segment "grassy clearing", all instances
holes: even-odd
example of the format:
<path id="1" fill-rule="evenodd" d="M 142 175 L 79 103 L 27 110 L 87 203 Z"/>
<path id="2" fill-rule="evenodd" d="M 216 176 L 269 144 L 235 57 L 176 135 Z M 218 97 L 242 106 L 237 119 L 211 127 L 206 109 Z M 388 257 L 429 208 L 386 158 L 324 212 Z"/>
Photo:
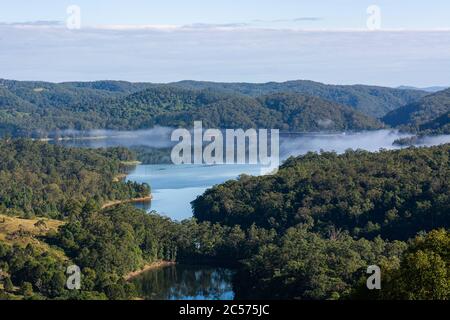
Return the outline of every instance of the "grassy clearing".
<path id="1" fill-rule="evenodd" d="M 128 176 L 125 174 L 120 174 L 116 176 L 115 176 L 113 180 L 113 182 L 119 182 L 125 179 Z"/>
<path id="2" fill-rule="evenodd" d="M 65 223 L 62 221 L 43 218 L 27 219 L 3 215 L 0 214 L 0 241 L 12 245 L 17 244 L 24 247 L 29 244 L 33 244 L 37 248 L 51 253 L 65 260 L 67 259 L 62 251 L 51 247 L 38 238 L 44 236 L 50 232 L 56 232 L 60 226 Z"/>

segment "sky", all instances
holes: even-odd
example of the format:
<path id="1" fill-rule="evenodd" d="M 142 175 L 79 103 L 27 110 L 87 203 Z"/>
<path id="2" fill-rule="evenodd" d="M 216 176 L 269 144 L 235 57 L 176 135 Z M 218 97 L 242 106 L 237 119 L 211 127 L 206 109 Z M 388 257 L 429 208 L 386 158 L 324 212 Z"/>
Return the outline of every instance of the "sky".
<path id="1" fill-rule="evenodd" d="M 261 82 L 305 79 L 335 84 L 353 84 L 357 83 L 390 86 L 408 85 L 422 87 L 439 85 L 450 86 L 450 2 L 446 0 L 317 0 L 313 1 L 291 0 L 242 0 L 238 1 L 210 0 L 167 0 L 163 1 L 135 0 L 48 0 L 32 1 L 18 0 L 12 1 L 0 0 L 0 78 L 23 80 L 68 81 L 86 81 L 107 79 L 154 82 L 169 82 L 187 79 L 234 82 Z"/>

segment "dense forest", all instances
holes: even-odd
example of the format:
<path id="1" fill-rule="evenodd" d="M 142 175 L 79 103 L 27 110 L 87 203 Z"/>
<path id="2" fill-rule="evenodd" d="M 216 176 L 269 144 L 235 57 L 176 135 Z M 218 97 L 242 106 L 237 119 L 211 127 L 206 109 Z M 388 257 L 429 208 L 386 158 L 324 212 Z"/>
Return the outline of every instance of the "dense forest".
<path id="1" fill-rule="evenodd" d="M 236 181 L 230 181 L 212 188 L 193 202 L 195 217 L 201 221 L 205 220 L 230 225 L 238 224 L 247 227 L 253 224 L 265 228 L 272 228 L 282 232 L 300 223 L 311 224 L 314 231 L 325 234 L 333 229 L 347 230 L 353 236 L 373 237 L 379 235 L 392 239 L 408 239 L 423 230 L 430 230 L 437 226 L 450 228 L 450 145 L 428 148 L 412 148 L 399 151 L 382 151 L 376 154 L 364 151 L 349 151 L 341 155 L 333 153 L 311 153 L 287 160 L 276 175 L 256 177 L 242 176 Z"/>
<path id="2" fill-rule="evenodd" d="M 380 117 L 395 109 L 418 100 L 426 94 L 421 91 L 365 86 L 333 86 L 307 81 L 298 81 L 282 83 L 254 84 L 231 84 L 192 82 L 183 82 L 161 85 L 146 83 L 132 83 L 117 81 L 79 82 L 66 83 L 28 82 L 5 80 L 0 80 L 0 134 L 8 133 L 17 136 L 37 137 L 58 136 L 67 130 L 112 129 L 128 130 L 150 128 L 156 125 L 179 126 L 192 126 L 193 119 L 202 120 L 207 126 L 219 128 L 245 128 L 254 127 L 277 128 L 287 131 L 332 131 L 374 129 L 383 126 L 373 117 Z"/>
<path id="3" fill-rule="evenodd" d="M 140 145 L 136 146 L 130 146 L 130 150 L 135 153 L 137 160 L 143 164 L 172 164 L 171 155 L 172 148 L 158 148 Z"/>
<path id="4" fill-rule="evenodd" d="M 3 291 L 0 287 L 0 298 L 15 299 L 21 298 L 30 299 L 129 299 L 136 296 L 134 286 L 123 278 L 127 273 L 139 269 L 143 264 L 162 259 L 174 259 L 176 255 L 176 247 L 173 240 L 175 234 L 172 229 L 177 225 L 166 218 L 147 214 L 130 206 L 117 206 L 102 210 L 92 206 L 85 206 L 72 211 L 59 231 L 48 232 L 42 240 L 50 244 L 53 249 L 45 251 L 30 242 L 27 246 L 13 245 L 0 241 L 0 283 L 3 283 Z M 81 290 L 68 290 L 66 286 L 66 267 L 74 264 L 78 266 L 82 271 Z M 56 249 L 64 255 L 53 253 Z"/>
<path id="5" fill-rule="evenodd" d="M 132 207 L 117 206 L 101 209 L 103 203 L 112 200 L 126 200 L 149 195 L 150 189 L 148 185 L 122 181 L 119 177 L 126 171 L 129 162 L 135 160 L 135 154 L 125 148 L 91 149 L 68 148 L 37 141 L 5 138 L 0 141 L 0 183 L 2 187 L 0 194 L 0 298 L 14 299 L 18 298 L 33 299 L 122 299 L 134 297 L 135 293 L 131 285 L 122 278 L 126 272 L 134 271 L 145 262 L 161 259 L 174 259 L 176 252 L 170 229 L 175 224 L 165 218 L 147 214 Z M 81 291 L 71 291 L 66 288 L 66 267 L 75 263 L 83 270 L 83 287 Z"/>
<path id="6" fill-rule="evenodd" d="M 415 89 L 398 89 L 360 85 L 344 86 L 330 85 L 309 81 L 292 81 L 281 83 L 252 84 L 248 83 L 222 83 L 187 81 L 167 84 L 133 83 L 122 81 L 111 81 L 52 83 L 45 82 L 0 80 L 0 133 L 29 137 L 56 137 L 70 134 L 70 130 L 84 130 L 101 129 L 124 130 L 146 129 L 156 126 L 191 127 L 194 120 L 202 120 L 207 127 L 222 128 L 247 128 L 254 127 L 277 128 L 283 131 L 299 132 L 360 130 L 379 129 L 384 124 L 420 134 L 449 134 L 449 89 L 432 93 Z"/>
<path id="7" fill-rule="evenodd" d="M 180 89 L 157 88 L 137 93 L 122 100 L 116 109 L 118 113 L 116 118 L 127 119 L 143 128 L 153 125 L 191 127 L 194 121 L 202 120 L 205 127 L 218 128 L 278 128 L 283 131 L 307 132 L 314 131 L 331 131 L 377 129 L 382 127 L 381 123 L 350 108 L 326 101 L 319 98 L 283 93 L 255 98 L 225 94 L 209 91 L 188 91 Z M 127 115 L 122 113 L 131 108 L 136 114 L 135 118 L 131 118 Z M 123 106 L 129 107 L 124 110 Z M 122 125 L 118 123 L 114 125 Z"/>
<path id="8" fill-rule="evenodd" d="M 445 113 L 444 113 L 440 116 L 430 121 L 420 125 L 419 130 L 422 134 L 450 134 L 450 111 L 449 111 Z"/>
<path id="9" fill-rule="evenodd" d="M 433 94 L 428 95 L 418 101 L 412 103 L 392 111 L 383 117 L 382 120 L 389 125 L 399 127 L 409 131 L 417 132 L 423 134 L 450 134 L 450 119 L 449 115 L 450 111 L 450 88 Z"/>
<path id="10" fill-rule="evenodd" d="M 130 182 L 123 182 L 116 178 L 125 171 L 124 161 L 134 160 L 134 154 L 124 148 L 102 149 L 95 150 L 68 148 L 51 144 L 23 139 L 6 139 L 0 140 L 0 183 L 2 187 L 0 191 L 0 212 L 30 217 L 37 216 L 45 216 L 59 219 L 67 215 L 76 207 L 80 207 L 91 201 L 100 204 L 112 200 L 121 200 L 146 196 L 150 194 L 149 186 Z"/>
<path id="11" fill-rule="evenodd" d="M 436 147 L 374 153 L 350 151 L 340 156 L 332 153 L 313 154 L 289 159 L 276 175 L 261 177 L 242 176 L 238 181 L 231 181 L 208 190 L 193 203 L 195 218 L 179 222 L 154 214 L 148 214 L 129 205 L 120 205 L 102 209 L 97 201 L 87 201 L 83 204 L 59 207 L 60 197 L 51 197 L 44 200 L 48 205 L 62 211 L 55 217 L 62 219 L 54 229 L 48 228 L 50 220 L 32 220 L 35 228 L 40 230 L 41 234 L 31 235 L 21 226 L 12 234 L 8 233 L 7 219 L 15 219 L 16 211 L 6 210 L 7 216 L 0 217 L 0 299 L 129 299 L 137 296 L 135 285 L 125 279 L 127 275 L 147 264 L 161 260 L 185 263 L 211 263 L 238 268 L 233 282 L 237 298 L 302 299 L 449 299 L 450 295 L 448 267 L 450 262 L 449 203 L 449 160 L 450 144 Z M 77 184 L 89 186 L 88 173 L 105 171 L 112 180 L 122 161 L 132 157 L 125 149 L 86 150 L 53 146 L 40 142 L 19 139 L 2 141 L 2 154 L 15 156 L 28 161 L 36 176 L 51 181 L 56 175 L 47 154 L 59 160 L 79 179 Z M 365 286 L 366 266 L 376 264 L 383 268 L 382 291 L 368 291 Z M 67 266 L 76 263 L 82 271 L 82 290 L 68 290 L 65 285 Z M 1 172 L 18 174 L 20 166 L 10 160 Z M 58 173 L 66 178 L 71 177 L 66 168 Z M 76 160 L 81 158 L 87 165 L 79 167 Z M 22 180 L 21 186 L 27 186 L 26 180 Z M 86 167 L 86 175 L 79 176 Z"/>
<path id="12" fill-rule="evenodd" d="M 239 298 L 278 299 L 299 299 L 303 300 L 332 299 L 356 300 L 360 299 L 387 300 L 448 300 L 450 296 L 449 276 L 448 271 L 450 260 L 450 233 L 443 229 L 435 230 L 425 235 L 419 235 L 408 242 L 394 241 L 390 242 L 379 238 L 370 241 L 363 238 L 355 239 L 343 232 L 325 237 L 313 232 L 308 231 L 306 226 L 297 226 L 290 229 L 273 243 L 259 247 L 258 253 L 245 261 L 236 278 L 235 284 Z M 381 290 L 369 291 L 366 286 L 367 275 L 366 270 L 369 265 L 377 265 L 382 269 Z"/>
<path id="13" fill-rule="evenodd" d="M 362 113 L 374 117 L 381 117 L 390 111 L 418 100 L 427 94 L 427 92 L 415 89 L 396 89 L 383 87 L 360 85 L 329 85 L 312 81 L 304 80 L 297 80 L 280 83 L 272 82 L 259 84 L 249 83 L 222 83 L 195 81 L 183 81 L 171 84 L 172 85 L 192 89 L 212 89 L 230 92 L 235 92 L 255 97 L 277 93 L 295 93 L 310 96 L 314 96 L 343 105 L 349 106 Z"/>
<path id="14" fill-rule="evenodd" d="M 450 144 L 437 147 L 370 153 L 363 151 L 349 151 L 342 155 L 331 153 L 316 154 L 312 153 L 288 160 L 276 175 L 261 177 L 241 176 L 238 181 L 230 181 L 208 190 L 193 202 L 194 216 L 202 223 L 206 222 L 230 227 L 238 225 L 243 230 L 266 230 L 266 237 L 249 256 L 244 254 L 243 265 L 238 274 L 236 282 L 238 298 L 359 299 L 450 299 L 450 276 L 447 269 L 450 263 L 449 229 L 450 225 L 450 172 L 449 168 Z M 383 281 L 384 290 L 377 294 L 370 293 L 363 285 L 357 285 L 365 275 L 365 267 L 374 264 L 382 266 L 389 274 Z M 409 277 L 407 272 L 415 272 L 421 276 L 415 278 Z"/>

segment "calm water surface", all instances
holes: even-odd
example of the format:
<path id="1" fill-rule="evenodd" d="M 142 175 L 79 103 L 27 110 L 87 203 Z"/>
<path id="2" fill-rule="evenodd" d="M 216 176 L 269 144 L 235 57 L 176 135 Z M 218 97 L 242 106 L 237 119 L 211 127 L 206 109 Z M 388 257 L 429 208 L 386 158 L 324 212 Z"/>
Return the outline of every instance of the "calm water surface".
<path id="1" fill-rule="evenodd" d="M 219 165 L 215 166 L 197 165 L 139 165 L 128 175 L 127 180 L 148 183 L 152 189 L 153 199 L 151 203 L 142 203 L 135 205 L 150 212 L 154 210 L 175 220 L 181 220 L 193 216 L 190 202 L 194 200 L 206 190 L 214 185 L 236 178 L 241 174 L 259 175 L 261 171 L 260 166 L 242 165 Z M 288 134 L 280 137 L 280 156 L 281 160 L 294 156 L 302 155 L 308 152 L 332 151 L 342 153 L 349 149 L 361 149 L 369 151 L 377 151 L 381 149 L 395 149 L 399 147 L 393 145 L 394 140 L 409 136 L 393 130 L 379 130 L 367 132 L 341 133 L 326 134 L 322 133 L 298 134 Z M 433 145 L 450 142 L 450 135 L 429 137 L 423 139 L 423 145 Z M 97 141 L 90 141 L 90 143 L 100 143 Z"/>
<path id="2" fill-rule="evenodd" d="M 153 198 L 152 202 L 135 204 L 139 207 L 149 212 L 154 210 L 175 220 L 182 220 L 192 216 L 191 202 L 213 185 L 222 183 L 228 180 L 237 178 L 241 174 L 259 175 L 261 171 L 259 166 L 241 165 L 223 165 L 213 166 L 191 165 L 139 165 L 127 176 L 128 180 L 149 184 L 152 189 Z M 177 265 L 149 271 L 132 280 L 143 298 L 147 299 L 168 300 L 212 300 L 216 299 L 227 300 L 234 298 L 232 283 L 233 272 L 227 269 L 204 266 L 194 266 Z M 280 152 L 282 160 L 292 156 L 304 154 L 310 151 L 334 151 L 341 153 L 348 149 L 362 149 L 370 151 L 377 151 L 381 148 L 388 149 L 397 148 L 392 145 L 393 140 L 406 136 L 394 131 L 388 130 L 344 134 L 310 134 L 288 135 L 280 139 Z M 154 146 L 155 141 L 160 143 L 161 147 L 169 145 L 165 142 L 168 130 L 155 130 L 127 133 L 119 138 L 115 135 L 109 135 L 104 139 L 97 139 L 82 141 L 68 141 L 63 143 L 68 145 L 88 147 L 102 147 L 143 145 Z M 428 137 L 423 144 L 428 145 L 433 145 L 450 142 L 450 136 Z M 155 132 L 161 136 L 154 137 Z M 95 136 L 99 132 L 95 132 L 91 135 Z"/>
<path id="3" fill-rule="evenodd" d="M 154 210 L 175 220 L 182 220 L 192 216 L 192 211 L 190 202 L 194 200 L 207 189 L 214 185 L 236 178 L 241 174 L 245 174 L 256 175 L 260 174 L 260 167 L 255 165 L 220 165 L 214 166 L 192 165 L 139 165 L 128 175 L 127 179 L 141 183 L 146 183 L 151 186 L 153 198 L 151 202 L 135 204 L 138 207 L 146 210 L 149 212 Z"/>
<path id="4" fill-rule="evenodd" d="M 222 268 L 215 268 L 203 266 L 179 265 L 176 265 L 148 271 L 132 280 L 140 296 L 148 300 L 232 300 L 234 296 L 232 285 L 233 270 Z"/>
<path id="5" fill-rule="evenodd" d="M 147 211 L 154 210 L 175 220 L 181 220 L 193 216 L 190 202 L 194 200 L 206 190 L 214 185 L 236 178 L 241 174 L 259 175 L 261 171 L 258 166 L 242 165 L 220 165 L 216 166 L 186 165 L 177 166 L 173 165 L 139 165 L 128 175 L 127 180 L 148 183 L 152 189 L 153 199 L 151 203 L 140 203 L 135 205 Z M 393 145 L 394 140 L 409 136 L 394 130 L 379 130 L 363 132 L 343 133 L 334 133 L 282 134 L 280 138 L 280 156 L 281 160 L 285 159 L 290 156 L 302 155 L 310 151 L 335 151 L 340 154 L 348 149 L 362 149 L 370 151 L 377 151 L 381 149 L 390 149 L 399 148 Z M 128 147 L 142 145 L 159 148 L 174 145 L 170 140 L 171 129 L 159 127 L 154 129 L 122 132 L 99 130 L 80 133 L 81 136 L 94 137 L 98 138 L 83 140 L 70 140 L 58 142 L 70 146 L 78 146 L 91 148 L 121 146 Z M 450 142 L 450 135 L 445 136 L 427 137 L 423 139 L 422 145 L 433 145 Z"/>

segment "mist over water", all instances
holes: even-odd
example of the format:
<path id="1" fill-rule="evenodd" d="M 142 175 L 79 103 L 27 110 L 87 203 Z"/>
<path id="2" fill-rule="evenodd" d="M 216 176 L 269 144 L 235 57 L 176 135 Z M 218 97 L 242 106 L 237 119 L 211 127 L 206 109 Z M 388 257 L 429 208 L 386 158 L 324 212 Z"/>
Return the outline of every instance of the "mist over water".
<path id="1" fill-rule="evenodd" d="M 280 153 L 283 160 L 290 156 L 295 156 L 302 155 L 308 152 L 333 151 L 338 153 L 342 153 L 349 149 L 361 149 L 374 152 L 383 149 L 397 149 L 401 147 L 392 144 L 396 139 L 411 137 L 411 134 L 400 133 L 395 130 L 378 130 L 376 131 L 369 131 L 345 133 L 334 133 L 328 134 L 322 133 L 313 134 L 291 135 L 283 136 L 280 140 Z M 448 136 L 446 141 L 450 142 L 450 136 Z"/>
<path id="2" fill-rule="evenodd" d="M 414 136 L 407 133 L 401 133 L 396 130 L 377 130 L 371 131 L 332 133 L 280 133 L 280 156 L 282 161 L 291 156 L 295 156 L 302 155 L 308 152 L 333 151 L 338 153 L 342 153 L 349 149 L 360 149 L 375 152 L 381 149 L 399 149 L 403 147 L 393 144 L 395 140 Z M 145 146 L 160 149 L 170 148 L 177 143 L 171 141 L 171 134 L 174 128 L 166 127 L 155 127 L 151 129 L 128 131 L 100 130 L 81 131 L 71 130 L 66 130 L 59 132 L 66 138 L 59 142 L 66 145 L 73 146 L 95 148 L 121 146 L 126 147 Z M 417 139 L 415 145 L 420 146 L 429 146 L 450 143 L 450 135 L 442 135 L 438 136 L 427 136 Z"/>
<path id="3" fill-rule="evenodd" d="M 169 139 L 174 128 L 157 126 L 151 129 L 127 131 L 105 130 L 91 130 L 87 131 L 67 130 L 60 131 L 59 134 L 64 137 L 63 143 L 66 145 L 94 148 L 112 147 L 121 146 L 125 147 L 142 146 L 146 146 L 156 148 L 168 148 L 174 144 Z"/>
<path id="4" fill-rule="evenodd" d="M 141 183 L 148 183 L 152 188 L 153 199 L 151 203 L 139 204 L 137 206 L 148 211 L 154 210 L 175 220 L 182 220 L 192 216 L 191 202 L 211 186 L 236 178 L 241 174 L 261 175 L 261 167 L 257 165 L 218 165 L 214 166 L 202 165 L 183 165 L 159 164 L 147 165 L 143 164 L 138 166 L 128 175 L 127 180 L 135 181 Z M 402 147 L 393 144 L 394 140 L 411 137 L 410 134 L 400 133 L 395 130 L 378 130 L 374 131 L 339 133 L 328 133 L 290 134 L 284 133 L 280 134 L 280 157 L 281 162 L 291 156 L 298 156 L 309 152 L 332 151 L 342 153 L 349 149 L 361 149 L 369 151 L 378 151 L 382 149 L 398 149 Z M 163 127 L 156 127 L 148 130 L 126 131 L 93 130 L 88 132 L 74 131 L 67 131 L 61 133 L 76 139 L 70 140 L 63 140 L 58 142 L 66 145 L 92 148 L 122 146 L 126 147 L 143 146 L 165 149 L 169 148 L 178 142 L 171 142 L 170 138 L 173 128 Z M 450 135 L 423 137 L 416 141 L 418 146 L 427 146 L 445 143 L 450 143 Z"/>
<path id="5" fill-rule="evenodd" d="M 450 135 L 441 135 L 437 136 L 426 136 L 418 139 L 417 146 L 427 146 L 438 145 L 443 144 L 450 143 Z"/>

